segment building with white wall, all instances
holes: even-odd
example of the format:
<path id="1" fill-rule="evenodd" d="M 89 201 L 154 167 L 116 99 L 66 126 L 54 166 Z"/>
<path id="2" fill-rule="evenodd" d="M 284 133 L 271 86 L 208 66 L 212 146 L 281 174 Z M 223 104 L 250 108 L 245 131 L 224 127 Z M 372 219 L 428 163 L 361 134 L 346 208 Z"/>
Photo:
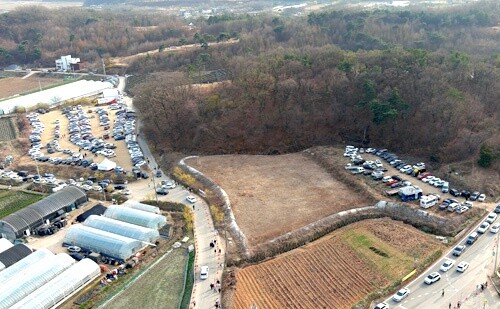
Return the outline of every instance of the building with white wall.
<path id="1" fill-rule="evenodd" d="M 61 58 L 56 60 L 55 61 L 57 70 L 61 70 L 65 71 L 72 70 L 79 70 L 80 58 L 72 58 L 70 54 L 65 56 L 61 56 Z"/>

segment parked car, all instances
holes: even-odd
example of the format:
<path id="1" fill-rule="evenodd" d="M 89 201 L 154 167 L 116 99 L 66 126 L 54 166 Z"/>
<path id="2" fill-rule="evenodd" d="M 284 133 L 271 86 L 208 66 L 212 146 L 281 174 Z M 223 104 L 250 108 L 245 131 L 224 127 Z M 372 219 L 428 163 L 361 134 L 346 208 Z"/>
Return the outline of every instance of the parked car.
<path id="1" fill-rule="evenodd" d="M 395 302 L 399 302 L 403 300 L 405 298 L 410 294 L 410 290 L 407 288 L 403 288 L 399 290 L 392 298 Z"/>
<path id="2" fill-rule="evenodd" d="M 459 245 L 455 247 L 452 254 L 455 256 L 459 256 L 465 251 L 466 247 L 463 245 Z"/>
<path id="3" fill-rule="evenodd" d="M 483 222 L 479 227 L 477 231 L 479 233 L 484 234 L 488 229 L 490 225 L 488 222 Z"/>
<path id="4" fill-rule="evenodd" d="M 389 309 L 389 306 L 384 302 L 378 304 L 373 308 L 376 309 Z"/>
<path id="5" fill-rule="evenodd" d="M 498 233 L 499 229 L 500 231 L 500 223 L 495 223 L 497 224 L 493 224 L 490 228 L 490 232 L 495 234 Z"/>
<path id="6" fill-rule="evenodd" d="M 495 221 L 498 215 L 495 213 L 493 212 L 489 214 L 485 221 L 491 224 Z"/>
<path id="7" fill-rule="evenodd" d="M 500 204 L 496 206 L 494 210 L 494 212 L 498 214 L 499 212 L 500 214 Z"/>
<path id="8" fill-rule="evenodd" d="M 186 197 L 186 200 L 191 203 L 195 203 L 197 201 L 195 197 L 190 195 Z"/>
<path id="9" fill-rule="evenodd" d="M 469 267 L 469 263 L 464 261 L 460 262 L 457 266 L 457 270 L 458 272 L 462 272 L 462 273 Z"/>
<path id="10" fill-rule="evenodd" d="M 447 260 L 441 265 L 440 270 L 444 272 L 446 272 L 453 267 L 455 262 L 454 261 L 454 260 L 449 259 Z"/>
<path id="11" fill-rule="evenodd" d="M 170 192 L 168 190 L 164 188 L 159 188 L 161 189 L 157 189 L 156 192 L 157 194 L 162 195 L 166 195 Z"/>
<path id="12" fill-rule="evenodd" d="M 474 232 L 470 234 L 467 239 L 466 242 L 468 245 L 472 245 L 478 238 L 479 236 L 477 232 Z"/>
<path id="13" fill-rule="evenodd" d="M 459 206 L 455 211 L 456 213 L 461 214 L 467 211 L 468 210 L 470 209 L 466 206 Z"/>
<path id="14" fill-rule="evenodd" d="M 480 194 L 478 198 L 477 197 L 477 201 L 484 202 L 486 198 L 486 195 L 484 194 Z"/>
<path id="15" fill-rule="evenodd" d="M 66 248 L 68 249 L 67 250 L 72 253 L 77 253 L 81 251 L 81 248 L 77 246 L 70 246 Z"/>
<path id="16" fill-rule="evenodd" d="M 437 272 L 433 272 L 427 276 L 424 281 L 425 283 L 429 285 L 440 280 L 441 279 L 441 275 Z"/>
<path id="17" fill-rule="evenodd" d="M 474 191 L 476 192 L 474 192 L 470 195 L 469 200 L 473 201 L 477 200 L 480 195 L 480 192 Z"/>
<path id="18" fill-rule="evenodd" d="M 449 192 L 451 195 L 455 197 L 459 197 L 461 195 L 459 190 L 453 188 L 449 190 Z"/>
<path id="19" fill-rule="evenodd" d="M 209 268 L 208 266 L 201 266 L 200 271 L 200 279 L 204 280 L 208 278 Z"/>

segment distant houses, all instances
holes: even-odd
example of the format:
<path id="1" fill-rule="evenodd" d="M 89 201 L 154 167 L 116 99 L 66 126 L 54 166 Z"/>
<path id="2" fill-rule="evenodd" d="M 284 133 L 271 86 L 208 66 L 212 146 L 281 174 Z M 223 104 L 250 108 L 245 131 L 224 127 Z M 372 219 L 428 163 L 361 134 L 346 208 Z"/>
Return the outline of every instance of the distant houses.
<path id="1" fill-rule="evenodd" d="M 55 61 L 56 66 L 56 70 L 61 71 L 76 71 L 80 70 L 80 58 L 72 58 L 70 54 L 65 56 L 61 56 L 61 58 L 56 60 Z"/>

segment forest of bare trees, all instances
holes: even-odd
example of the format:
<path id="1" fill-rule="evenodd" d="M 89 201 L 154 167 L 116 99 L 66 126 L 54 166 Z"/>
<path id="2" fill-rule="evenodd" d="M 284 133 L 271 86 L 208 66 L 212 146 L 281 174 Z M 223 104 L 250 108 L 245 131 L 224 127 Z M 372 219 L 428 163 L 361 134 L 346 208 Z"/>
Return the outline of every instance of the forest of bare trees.
<path id="1" fill-rule="evenodd" d="M 17 61 L 24 63 L 51 62 L 58 55 L 70 53 L 90 61 L 113 56 L 127 55 L 158 48 L 164 52 L 138 57 L 123 73 L 133 74 L 135 87 L 130 89 L 145 125 L 146 133 L 156 141 L 156 146 L 166 151 L 209 153 L 262 153 L 269 154 L 298 151 L 311 146 L 338 143 L 351 143 L 389 148 L 437 162 L 448 162 L 479 157 L 479 153 L 487 155 L 486 166 L 494 164 L 500 148 L 499 125 L 500 111 L 500 11 L 497 1 L 484 1 L 476 4 L 424 11 L 416 10 L 331 11 L 311 13 L 306 16 L 289 18 L 267 15 L 228 15 L 196 20 L 192 29 L 186 26 L 186 21 L 163 15 L 134 12 L 117 12 L 76 9 L 71 12 L 38 8 L 21 9 L 0 16 L 0 63 L 7 64 Z M 220 68 L 230 73 L 230 79 L 216 87 L 207 88 L 190 85 L 195 77 Z M 194 43 L 200 47 L 182 52 L 171 52 L 161 47 Z M 217 45 L 212 43 L 237 38 L 238 43 Z M 169 72 L 182 73 L 183 78 L 172 78 Z"/>

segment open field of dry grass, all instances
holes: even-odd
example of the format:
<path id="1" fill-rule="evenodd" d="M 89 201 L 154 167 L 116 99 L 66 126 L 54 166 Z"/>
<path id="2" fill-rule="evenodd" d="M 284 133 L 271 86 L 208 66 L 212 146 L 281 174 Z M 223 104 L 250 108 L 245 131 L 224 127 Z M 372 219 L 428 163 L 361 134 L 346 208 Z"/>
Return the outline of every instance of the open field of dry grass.
<path id="1" fill-rule="evenodd" d="M 367 205 L 367 201 L 363 195 L 354 192 L 344 184 L 334 179 L 317 164 L 301 153 L 276 156 L 232 155 L 203 157 L 187 160 L 187 163 L 199 170 L 216 182 L 228 193 L 237 222 L 247 237 L 251 246 L 269 240 L 327 216 L 341 211 Z"/>
<path id="2" fill-rule="evenodd" d="M 388 219 L 374 219 L 356 223 L 338 230 L 327 236 L 306 246 L 294 250 L 262 263 L 238 270 L 236 288 L 231 308 L 243 309 L 248 308 L 253 304 L 261 308 L 350 308 L 370 293 L 402 277 L 414 268 L 414 258 L 422 261 L 444 246 L 430 236 L 410 226 Z M 369 248 L 377 248 L 378 253 Z"/>
<path id="3" fill-rule="evenodd" d="M 41 87 L 44 87 L 62 82 L 62 79 L 52 78 L 37 78 L 36 76 L 32 76 L 25 79 L 14 77 L 4 78 L 0 79 L 0 99 L 33 90 L 37 90 Z"/>

